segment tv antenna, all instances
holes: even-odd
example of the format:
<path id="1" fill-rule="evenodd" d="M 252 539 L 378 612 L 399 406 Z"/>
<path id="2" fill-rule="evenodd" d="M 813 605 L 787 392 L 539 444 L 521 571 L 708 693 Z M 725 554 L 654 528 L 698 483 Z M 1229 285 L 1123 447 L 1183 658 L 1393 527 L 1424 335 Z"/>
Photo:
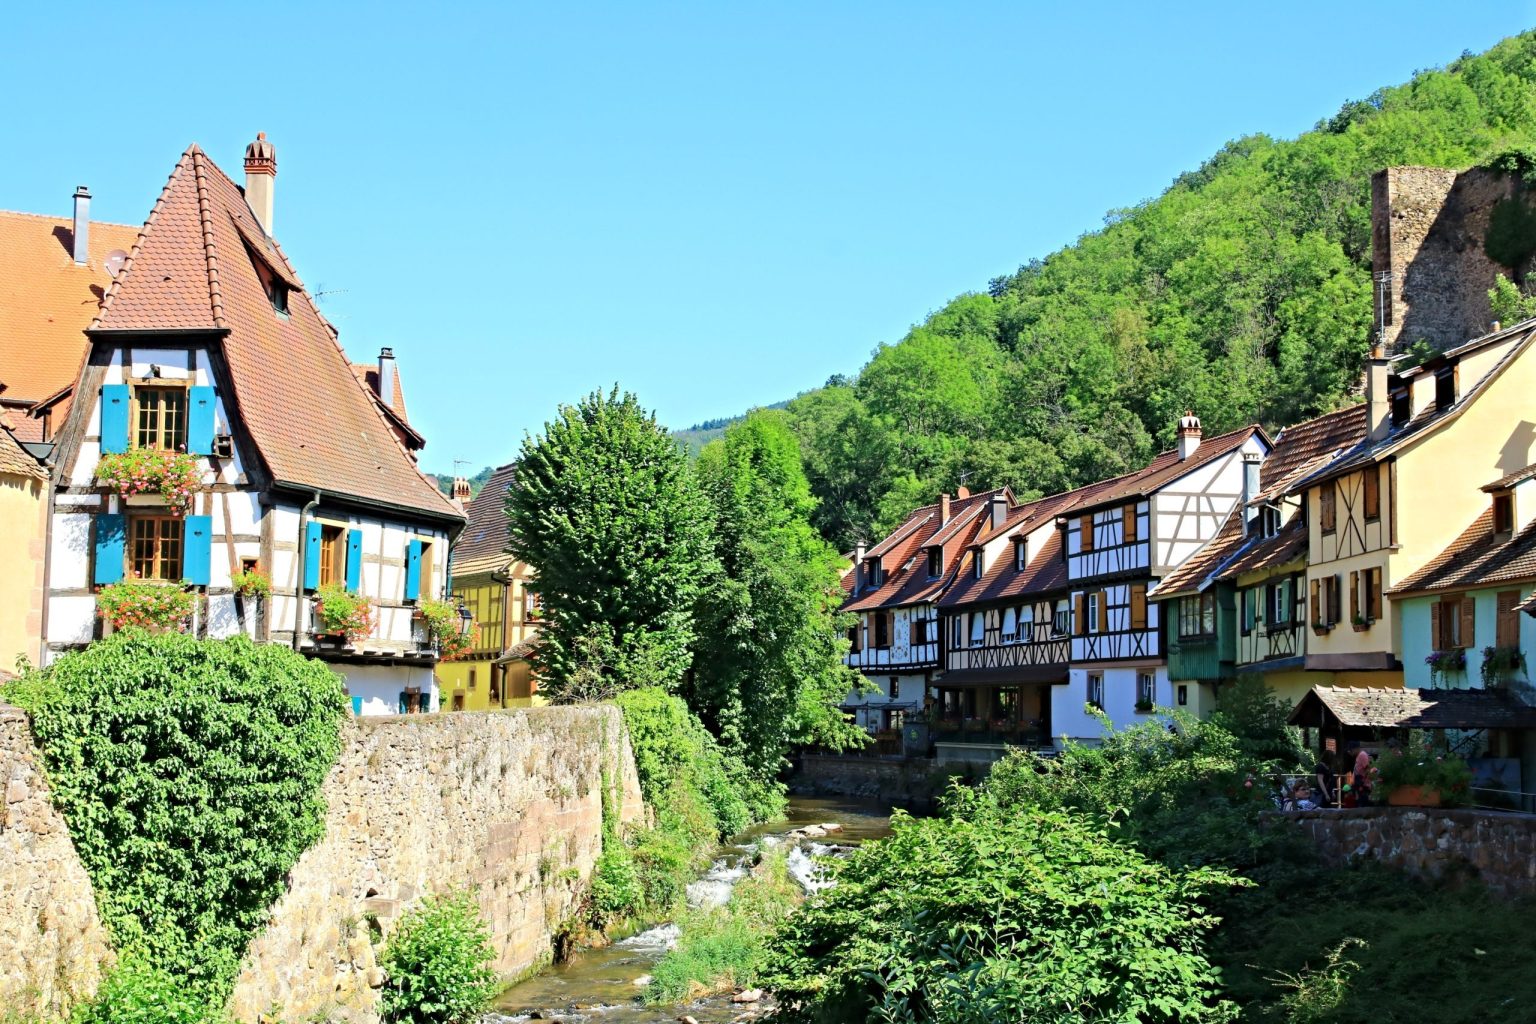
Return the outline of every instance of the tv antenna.
<path id="1" fill-rule="evenodd" d="M 113 249 L 105 258 L 103 266 L 111 278 L 116 279 L 127 259 L 128 254 L 120 249 Z"/>

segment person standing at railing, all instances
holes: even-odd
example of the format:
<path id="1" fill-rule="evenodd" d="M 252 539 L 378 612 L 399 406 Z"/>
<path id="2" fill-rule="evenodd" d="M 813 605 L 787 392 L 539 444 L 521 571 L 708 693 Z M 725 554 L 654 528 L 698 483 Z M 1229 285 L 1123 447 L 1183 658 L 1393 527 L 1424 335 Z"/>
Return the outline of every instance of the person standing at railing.
<path id="1" fill-rule="evenodd" d="M 1330 807 L 1337 806 L 1336 776 L 1329 762 L 1328 754 L 1324 753 L 1319 759 L 1315 768 L 1315 776 L 1317 787 L 1317 795 L 1320 806 Z"/>

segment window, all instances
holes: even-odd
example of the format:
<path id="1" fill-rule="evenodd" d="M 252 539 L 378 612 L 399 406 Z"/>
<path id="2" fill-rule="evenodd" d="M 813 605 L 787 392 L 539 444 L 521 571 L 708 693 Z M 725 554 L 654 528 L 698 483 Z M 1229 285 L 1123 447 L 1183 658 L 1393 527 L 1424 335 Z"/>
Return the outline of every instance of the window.
<path id="1" fill-rule="evenodd" d="M 138 385 L 133 388 L 132 412 L 134 425 L 134 448 L 183 451 L 186 443 L 186 388 L 178 384 L 157 381 L 149 385 Z"/>
<path id="2" fill-rule="evenodd" d="M 183 521 L 180 517 L 160 516 L 144 516 L 131 518 L 130 546 L 129 553 L 131 574 L 138 579 L 160 581 L 179 581 L 182 576 Z"/>
<path id="3" fill-rule="evenodd" d="M 1366 520 L 1371 521 L 1380 520 L 1380 466 L 1372 465 L 1363 472 L 1363 510 Z"/>
<path id="4" fill-rule="evenodd" d="M 1267 537 L 1272 537 L 1278 534 L 1281 525 L 1279 508 L 1269 505 L 1264 505 L 1261 509 L 1260 515 L 1263 535 Z"/>
<path id="5" fill-rule="evenodd" d="M 1137 706 L 1152 706 L 1155 702 L 1155 674 L 1143 672 L 1138 674 L 1137 693 Z"/>
<path id="6" fill-rule="evenodd" d="M 1087 515 L 1079 516 L 1080 552 L 1088 552 L 1094 550 L 1094 540 L 1093 515 Z"/>
<path id="7" fill-rule="evenodd" d="M 1209 636 L 1215 633 L 1216 610 L 1214 593 L 1207 593 L 1181 598 L 1179 609 L 1179 635 L 1184 638 Z"/>
<path id="8" fill-rule="evenodd" d="M 1087 595 L 1087 617 L 1090 630 L 1096 632 L 1102 631 L 1104 627 L 1103 618 L 1103 592 L 1095 592 Z"/>
<path id="9" fill-rule="evenodd" d="M 1147 612 L 1146 585 L 1138 583 L 1130 586 L 1130 628 L 1134 630 L 1143 630 L 1147 628 Z"/>
<path id="10" fill-rule="evenodd" d="M 468 671 L 468 690 L 473 691 L 477 689 L 477 673 L 475 668 L 471 667 Z"/>
<path id="11" fill-rule="evenodd" d="M 964 614 L 956 614 L 950 620 L 952 624 L 951 631 L 951 647 L 957 649 L 964 646 Z"/>
<path id="12" fill-rule="evenodd" d="M 1269 609 L 1267 613 L 1270 624 L 1274 626 L 1287 626 L 1291 621 L 1291 610 L 1293 602 L 1292 591 L 1294 584 L 1292 580 L 1283 580 L 1269 585 Z"/>
<path id="13" fill-rule="evenodd" d="M 1435 649 L 1442 651 L 1471 646 L 1475 636 L 1475 602 L 1469 594 L 1466 598 L 1459 597 L 1445 598 L 1431 605 L 1431 624 Z"/>
<path id="14" fill-rule="evenodd" d="M 1435 402 L 1437 411 L 1443 411 L 1450 408 L 1455 403 L 1457 394 L 1456 377 L 1456 367 L 1452 365 L 1439 369 L 1435 375 Z"/>
<path id="15" fill-rule="evenodd" d="M 911 623 L 911 643 L 914 645 L 923 645 L 928 643 L 928 620 L 921 618 L 914 618 Z"/>
<path id="16" fill-rule="evenodd" d="M 346 530 L 339 525 L 322 524 L 320 550 L 319 581 L 321 585 L 344 583 L 344 578 L 346 567 Z"/>
<path id="17" fill-rule="evenodd" d="M 1001 626 L 1001 642 L 1006 643 L 1014 643 L 1019 637 L 1019 621 L 1017 611 L 1013 608 L 1009 608 L 1004 611 Z"/>
<path id="18" fill-rule="evenodd" d="M 1138 528 L 1137 506 L 1133 504 L 1122 508 L 1122 537 L 1123 543 L 1134 543 L 1139 539 Z"/>
<path id="19" fill-rule="evenodd" d="M 1187 684 L 1180 684 L 1177 688 L 1177 704 L 1180 706 L 1187 706 L 1188 702 L 1188 688 Z"/>
<path id="20" fill-rule="evenodd" d="M 1327 533 L 1332 532 L 1336 529 L 1335 488 L 1334 482 L 1330 481 L 1319 487 L 1319 525 L 1322 532 Z"/>
<path id="21" fill-rule="evenodd" d="M 850 649 L 850 653 L 858 653 L 863 648 L 861 643 L 863 630 L 861 624 L 856 624 L 848 630 Z"/>
<path id="22" fill-rule="evenodd" d="M 984 569 L 983 552 L 980 548 L 973 550 L 973 566 L 974 578 L 979 580 L 983 577 Z"/>
<path id="23" fill-rule="evenodd" d="M 928 550 L 928 577 L 935 578 L 941 575 L 943 571 L 943 551 L 942 547 L 933 547 Z"/>
<path id="24" fill-rule="evenodd" d="M 525 589 L 524 594 L 524 607 L 525 621 L 531 622 L 540 620 L 543 615 L 543 602 L 541 594 L 533 590 Z"/>
<path id="25" fill-rule="evenodd" d="M 871 558 L 866 560 L 866 573 L 867 585 L 872 588 L 880 587 L 882 580 L 882 564 L 880 558 Z"/>
<path id="26" fill-rule="evenodd" d="M 1340 609 L 1341 581 L 1339 575 L 1336 574 L 1311 581 L 1312 622 L 1315 627 L 1327 629 L 1338 623 Z"/>
<path id="27" fill-rule="evenodd" d="M 1410 391 L 1407 386 L 1400 386 L 1392 389 L 1390 393 L 1390 412 L 1391 422 L 1394 427 L 1400 427 L 1409 421 L 1411 413 L 1411 404 Z"/>
<path id="28" fill-rule="evenodd" d="M 983 612 L 976 612 L 971 615 L 970 645 L 974 647 L 983 646 L 985 637 L 985 621 Z"/>
<path id="29" fill-rule="evenodd" d="M 1257 612 L 1257 600 L 1258 592 L 1254 589 L 1247 589 L 1241 592 L 1241 632 L 1243 636 L 1251 635 L 1256 624 Z"/>
<path id="30" fill-rule="evenodd" d="M 1089 704 L 1102 711 L 1104 706 L 1103 676 L 1099 673 L 1089 673 L 1086 680 L 1087 700 Z"/>
<path id="31" fill-rule="evenodd" d="M 873 620 L 875 638 L 873 646 L 878 649 L 888 648 L 890 644 L 890 626 L 889 613 L 884 611 L 874 612 Z"/>
<path id="32" fill-rule="evenodd" d="M 1501 534 L 1512 533 L 1514 524 L 1512 495 L 1506 493 L 1494 495 L 1492 503 L 1493 513 L 1494 532 Z"/>
<path id="33" fill-rule="evenodd" d="M 1070 631 L 1070 609 L 1066 602 L 1061 599 L 1052 603 L 1052 624 L 1054 635 L 1059 636 L 1066 636 Z"/>
<path id="34" fill-rule="evenodd" d="M 422 539 L 420 549 L 419 572 L 419 592 L 425 598 L 432 598 L 437 592 L 433 585 L 434 553 L 434 543 Z"/>
<path id="35" fill-rule="evenodd" d="M 258 277 L 275 312 L 286 317 L 289 312 L 289 285 L 277 276 L 270 265 L 247 246 L 247 248 Z"/>
<path id="36" fill-rule="evenodd" d="M 1382 570 L 1377 567 L 1367 569 L 1363 571 L 1365 617 L 1372 622 L 1380 621 L 1382 615 Z"/>
<path id="37" fill-rule="evenodd" d="M 1520 644 L 1520 620 L 1519 613 L 1520 591 L 1506 591 L 1497 594 L 1496 645 L 1502 648 L 1518 648 Z"/>
<path id="38" fill-rule="evenodd" d="M 892 676 L 889 682 L 889 698 L 894 701 L 900 699 L 900 686 L 899 677 Z"/>
<path id="39" fill-rule="evenodd" d="M 1016 569 L 1020 570 L 1024 570 L 1027 566 L 1026 560 L 1027 548 L 1026 544 L 1021 540 L 1014 541 L 1014 554 Z"/>

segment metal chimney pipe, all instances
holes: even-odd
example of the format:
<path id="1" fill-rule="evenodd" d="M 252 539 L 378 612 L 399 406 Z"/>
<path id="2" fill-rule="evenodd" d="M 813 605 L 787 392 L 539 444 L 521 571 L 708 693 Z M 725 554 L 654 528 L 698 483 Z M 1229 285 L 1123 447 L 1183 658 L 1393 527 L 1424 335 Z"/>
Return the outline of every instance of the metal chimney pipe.
<path id="1" fill-rule="evenodd" d="M 392 348 L 385 347 L 380 350 L 376 379 L 377 393 L 386 406 L 393 408 L 393 402 L 395 383 L 395 363 Z"/>
<path id="2" fill-rule="evenodd" d="M 73 197 L 73 224 L 72 245 L 73 259 L 76 265 L 85 266 L 89 261 L 89 211 L 91 195 L 86 185 L 79 185 L 75 191 Z"/>

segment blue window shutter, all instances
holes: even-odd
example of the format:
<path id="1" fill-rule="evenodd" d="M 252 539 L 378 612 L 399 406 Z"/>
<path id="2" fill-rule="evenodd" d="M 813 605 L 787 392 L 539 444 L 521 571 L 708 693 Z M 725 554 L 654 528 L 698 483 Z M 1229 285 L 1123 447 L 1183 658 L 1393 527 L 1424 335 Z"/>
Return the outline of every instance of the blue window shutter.
<path id="1" fill-rule="evenodd" d="M 187 451 L 191 454 L 200 455 L 211 455 L 213 448 L 215 395 L 213 387 L 203 386 L 195 386 L 188 389 Z"/>
<path id="2" fill-rule="evenodd" d="M 94 582 L 99 585 L 120 582 L 124 575 L 126 520 L 122 514 L 100 514 L 95 517 L 96 532 L 94 558 Z"/>
<path id="3" fill-rule="evenodd" d="M 408 544 L 406 567 L 405 588 L 405 600 L 415 600 L 419 598 L 421 585 L 420 575 L 421 565 L 422 541 L 413 538 Z"/>
<path id="4" fill-rule="evenodd" d="M 322 526 L 318 521 L 311 521 L 306 524 L 306 531 L 304 557 L 304 590 L 318 590 L 320 579 L 320 553 Z"/>
<path id="5" fill-rule="evenodd" d="M 350 529 L 347 536 L 346 555 L 345 586 L 348 591 L 358 592 L 360 585 L 360 571 L 362 559 L 361 545 L 362 541 L 362 531 L 357 529 Z"/>
<path id="6" fill-rule="evenodd" d="M 129 426 L 130 392 L 127 384 L 109 384 L 102 387 L 100 421 L 102 452 L 109 454 L 121 454 L 129 450 Z"/>
<path id="7" fill-rule="evenodd" d="M 184 523 L 184 540 L 182 578 L 191 584 L 205 586 L 211 582 L 211 516 L 186 516 Z"/>

